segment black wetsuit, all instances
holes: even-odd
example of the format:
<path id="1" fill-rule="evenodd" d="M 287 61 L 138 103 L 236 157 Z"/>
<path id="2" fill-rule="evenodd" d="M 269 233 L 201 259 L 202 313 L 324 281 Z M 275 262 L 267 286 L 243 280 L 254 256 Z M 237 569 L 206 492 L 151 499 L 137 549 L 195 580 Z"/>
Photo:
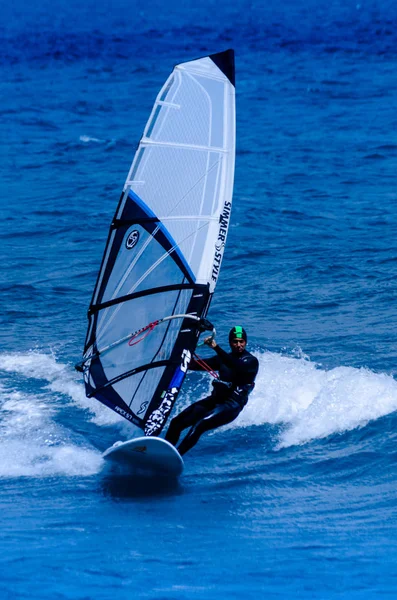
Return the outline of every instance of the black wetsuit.
<path id="1" fill-rule="evenodd" d="M 219 372 L 219 379 L 213 381 L 213 390 L 211 396 L 197 402 L 188 407 L 172 420 L 166 435 L 165 439 L 174 445 L 178 442 L 181 432 L 189 426 L 191 429 L 178 447 L 179 454 L 184 454 L 194 446 L 204 432 L 214 429 L 231 422 L 237 417 L 248 401 L 248 396 L 254 387 L 254 383 L 258 370 L 259 364 L 257 359 L 251 354 L 245 350 L 241 353 L 226 352 L 217 345 L 214 349 L 217 355 L 205 361 L 211 369 Z M 189 368 L 193 370 L 201 371 L 205 369 L 193 360 Z"/>

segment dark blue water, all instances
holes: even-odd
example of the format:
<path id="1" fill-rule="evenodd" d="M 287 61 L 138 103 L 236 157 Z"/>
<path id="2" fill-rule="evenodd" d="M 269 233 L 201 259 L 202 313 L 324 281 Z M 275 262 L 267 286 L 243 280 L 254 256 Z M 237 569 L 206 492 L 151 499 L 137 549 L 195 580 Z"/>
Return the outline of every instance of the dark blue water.
<path id="1" fill-rule="evenodd" d="M 397 467 L 396 297 L 397 277 L 397 4 L 388 0 L 292 1 L 267 4 L 238 0 L 229 6 L 208 0 L 165 5 L 157 1 L 43 2 L 36 8 L 17 0 L 3 7 L 0 28 L 0 235 L 1 347 L 0 356 L 1 598 L 198 600 L 275 598 L 356 599 L 396 598 L 397 591 Z M 157 93 L 175 63 L 230 48 L 236 48 L 238 133 L 234 207 L 226 255 L 210 315 L 225 345 L 229 328 L 238 321 L 248 330 L 250 347 L 260 359 L 260 371 L 254 395 L 236 422 L 203 438 L 186 459 L 186 471 L 178 483 L 139 482 L 107 472 L 100 455 L 105 448 L 132 433 L 129 425 L 103 406 L 85 398 L 83 384 L 72 367 L 81 354 L 86 328 L 86 314 L 111 219 L 136 146 Z M 210 385 L 203 375 L 191 374 L 181 397 L 182 406 L 201 397 Z"/>

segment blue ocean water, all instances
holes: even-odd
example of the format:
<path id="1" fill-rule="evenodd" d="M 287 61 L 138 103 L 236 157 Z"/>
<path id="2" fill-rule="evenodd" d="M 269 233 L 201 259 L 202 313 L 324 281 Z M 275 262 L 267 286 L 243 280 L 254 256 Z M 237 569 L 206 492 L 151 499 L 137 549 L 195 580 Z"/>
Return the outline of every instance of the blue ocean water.
<path id="1" fill-rule="evenodd" d="M 288 0 L 279 4 L 237 0 L 231 5 L 210 0 L 166 4 L 151 0 L 145 2 L 53 0 L 34 7 L 17 0 L 2 7 L 0 30 L 0 149 L 1 331 L 0 370 L 1 598 L 200 600 L 272 598 L 359 599 L 395 598 L 397 594 L 397 452 L 396 311 L 397 255 L 397 79 L 397 5 L 389 0 Z M 257 385 L 248 405 L 236 422 L 204 437 L 186 459 L 186 471 L 178 483 L 140 482 L 106 471 L 100 453 L 118 439 L 127 439 L 131 427 L 106 408 L 85 397 L 82 381 L 72 367 L 82 354 L 87 311 L 111 219 L 136 146 L 157 93 L 174 64 L 228 48 L 236 50 L 237 150 L 234 207 L 227 249 L 210 316 L 226 346 L 228 329 L 238 321 L 248 330 L 250 347 L 261 363 Z M 199 399 L 209 388 L 205 376 L 190 373 L 180 405 Z"/>

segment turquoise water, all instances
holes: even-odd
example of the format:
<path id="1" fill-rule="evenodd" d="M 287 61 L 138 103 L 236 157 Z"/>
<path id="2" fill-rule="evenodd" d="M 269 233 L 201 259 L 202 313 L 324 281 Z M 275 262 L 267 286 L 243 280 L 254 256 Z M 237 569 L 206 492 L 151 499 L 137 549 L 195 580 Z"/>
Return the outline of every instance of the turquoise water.
<path id="1" fill-rule="evenodd" d="M 0 593 L 2 598 L 199 600 L 260 598 L 373 599 L 396 596 L 396 413 L 397 407 L 395 309 L 397 270 L 396 164 L 397 160 L 396 7 L 392 2 L 288 2 L 276 6 L 238 0 L 231 8 L 211 2 L 177 4 L 110 2 L 78 4 L 59 0 L 34 8 L 17 1 L 2 9 L 0 71 L 1 250 L 0 451 L 1 507 Z M 72 367 L 80 357 L 85 336 L 87 311 L 111 219 L 136 147 L 157 92 L 175 63 L 230 48 L 236 50 L 237 150 L 234 204 L 231 227 L 222 270 L 210 313 L 223 345 L 236 318 L 248 331 L 250 347 L 261 362 L 257 385 L 248 405 L 236 422 L 203 438 L 186 459 L 185 473 L 177 483 L 138 482 L 107 471 L 100 454 L 116 440 L 129 438 L 130 426 L 105 407 L 85 398 L 83 383 Z M 179 404 L 183 406 L 205 394 L 209 384 L 205 376 L 190 373 Z"/>

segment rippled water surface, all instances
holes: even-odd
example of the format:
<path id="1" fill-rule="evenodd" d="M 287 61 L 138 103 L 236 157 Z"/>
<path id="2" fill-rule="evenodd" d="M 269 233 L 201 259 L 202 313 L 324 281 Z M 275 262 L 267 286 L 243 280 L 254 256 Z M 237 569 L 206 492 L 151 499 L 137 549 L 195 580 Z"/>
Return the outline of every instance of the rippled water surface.
<path id="1" fill-rule="evenodd" d="M 261 598 L 374 599 L 397 596 L 396 491 L 397 392 L 396 369 L 397 194 L 396 189 L 397 139 L 397 8 L 391 1 L 291 1 L 276 6 L 240 0 L 229 6 L 208 0 L 167 5 L 157 2 L 44 2 L 34 8 L 18 0 L 3 7 L 0 28 L 0 160 L 2 165 L 0 215 L 1 264 L 0 441 L 1 510 L 0 591 L 2 598 L 200 600 Z M 226 346 L 228 329 L 238 321 L 248 330 L 250 347 L 261 363 L 257 386 L 246 408 L 236 422 L 203 438 L 185 460 L 186 468 L 179 482 L 139 481 L 107 471 L 100 453 L 118 439 L 128 439 L 132 428 L 108 409 L 85 397 L 82 382 L 72 367 L 80 356 L 85 335 L 87 310 L 111 219 L 136 146 L 157 93 L 174 64 L 228 48 L 236 50 L 237 150 L 234 205 L 227 249 L 210 316 Z M 206 393 L 209 384 L 205 376 L 190 373 L 179 404 L 183 407 Z"/>

